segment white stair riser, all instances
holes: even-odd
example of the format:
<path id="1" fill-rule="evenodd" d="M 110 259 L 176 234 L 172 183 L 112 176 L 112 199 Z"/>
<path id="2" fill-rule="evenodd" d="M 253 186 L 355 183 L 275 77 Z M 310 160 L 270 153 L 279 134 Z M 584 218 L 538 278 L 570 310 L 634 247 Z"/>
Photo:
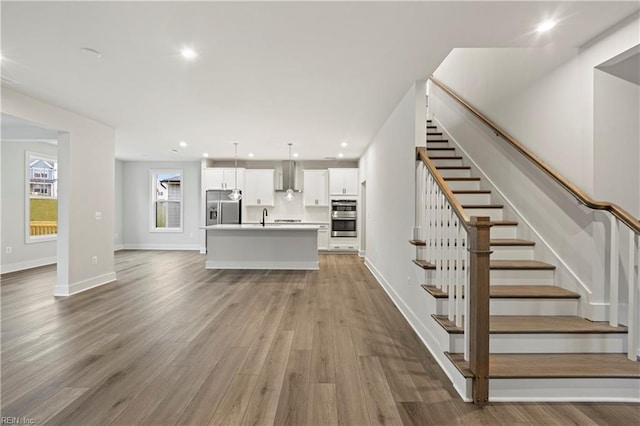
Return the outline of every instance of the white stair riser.
<path id="1" fill-rule="evenodd" d="M 430 158 L 440 157 L 447 156 L 456 156 L 457 154 L 455 150 L 450 150 L 430 149 L 435 147 L 428 146 L 427 149 L 427 153 Z"/>
<path id="2" fill-rule="evenodd" d="M 517 238 L 517 226 L 492 226 L 490 229 L 490 237 L 493 239 L 512 239 Z"/>
<path id="3" fill-rule="evenodd" d="M 455 190 L 476 190 L 480 189 L 480 181 L 446 181 L 446 182 L 448 186 L 452 191 Z"/>
<path id="4" fill-rule="evenodd" d="M 468 204 L 488 204 L 491 202 L 490 198 L 490 194 L 486 193 L 477 193 L 473 194 L 454 194 L 458 201 L 461 205 Z"/>
<path id="5" fill-rule="evenodd" d="M 575 316 L 578 312 L 578 299 L 521 299 L 499 298 L 501 299 L 492 298 L 490 302 L 490 315 L 530 315 Z M 437 315 L 448 315 L 448 309 L 449 303 L 448 299 L 437 298 Z"/>
<path id="6" fill-rule="evenodd" d="M 471 175 L 471 170 L 469 169 L 460 169 L 444 170 L 440 169 L 439 172 L 443 177 L 470 177 Z"/>
<path id="7" fill-rule="evenodd" d="M 491 246 L 492 252 L 490 256 L 491 259 L 506 260 L 514 260 L 518 259 L 523 260 L 534 260 L 534 246 Z"/>
<path id="8" fill-rule="evenodd" d="M 592 334 L 564 333 L 525 333 L 521 334 L 490 334 L 490 353 L 621 353 L 626 352 L 626 334 L 606 334 L 596 333 Z M 453 338 L 450 344 L 455 352 L 463 352 L 464 341 L 462 334 L 452 334 Z"/>
<path id="9" fill-rule="evenodd" d="M 507 285 L 511 284 L 516 285 L 522 284 L 529 285 L 539 284 L 540 285 L 553 285 L 554 281 L 554 270 L 498 270 L 492 269 L 490 272 L 490 285 Z"/>
<path id="10" fill-rule="evenodd" d="M 432 163 L 437 167 L 440 166 L 462 166 L 463 164 L 461 159 L 456 159 L 450 160 L 452 159 L 445 160 L 443 159 L 431 158 Z"/>
<path id="11" fill-rule="evenodd" d="M 432 134 L 436 132 L 431 132 L 426 134 L 427 138 L 427 140 L 442 140 L 447 139 L 446 135 L 442 134 L 438 135 L 439 134 Z"/>
<path id="12" fill-rule="evenodd" d="M 450 147 L 449 142 L 447 141 L 433 141 L 431 140 L 426 144 L 427 148 L 427 149 L 432 148 L 439 148 Z"/>
<path id="13" fill-rule="evenodd" d="M 476 216 L 488 216 L 493 221 L 498 221 L 503 219 L 503 209 L 499 208 L 494 208 L 496 209 L 490 208 L 486 209 L 480 208 L 464 208 L 465 212 L 469 217 Z"/>
<path id="14" fill-rule="evenodd" d="M 507 379 L 491 378 L 489 392 L 489 399 L 494 402 L 521 401 L 555 401 L 559 402 L 574 401 L 629 401 L 640 402 L 640 396 L 638 390 L 640 386 L 640 379 L 618 378 L 574 378 L 540 379 L 521 378 L 515 379 Z"/>

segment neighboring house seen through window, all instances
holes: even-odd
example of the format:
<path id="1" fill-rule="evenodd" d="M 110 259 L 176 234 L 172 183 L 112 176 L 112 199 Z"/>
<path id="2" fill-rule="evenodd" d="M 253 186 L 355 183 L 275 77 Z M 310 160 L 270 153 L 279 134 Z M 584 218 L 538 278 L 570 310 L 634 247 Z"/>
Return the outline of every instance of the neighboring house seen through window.
<path id="1" fill-rule="evenodd" d="M 182 232 L 183 227 L 182 196 L 183 198 L 182 170 L 153 170 L 151 173 L 151 232 Z"/>
<path id="2" fill-rule="evenodd" d="M 26 175 L 27 179 L 26 194 L 26 242 L 29 243 L 54 239 L 57 235 L 58 195 L 58 173 L 57 160 L 54 156 L 26 151 Z"/>

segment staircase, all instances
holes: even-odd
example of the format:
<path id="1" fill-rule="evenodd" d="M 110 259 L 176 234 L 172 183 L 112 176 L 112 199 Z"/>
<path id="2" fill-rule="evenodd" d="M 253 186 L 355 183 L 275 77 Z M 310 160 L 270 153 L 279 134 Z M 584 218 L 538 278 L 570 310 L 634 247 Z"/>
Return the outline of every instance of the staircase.
<path id="1" fill-rule="evenodd" d="M 439 128 L 430 119 L 427 123 L 426 152 L 433 165 L 468 216 L 489 216 L 491 221 L 490 236 L 491 253 L 490 258 L 489 358 L 490 400 L 549 400 L 558 399 L 589 400 L 637 400 L 640 396 L 640 363 L 627 360 L 627 327 L 587 320 L 579 315 L 581 295 L 557 286 L 555 279 L 555 265 L 536 260 L 536 243 L 519 237 L 524 233 L 517 221 L 510 220 L 504 205 L 495 202 L 487 183 L 477 176 L 472 176 L 472 170 Z M 464 355 L 465 349 L 464 325 L 452 320 L 449 311 L 455 304 L 450 301 L 449 291 L 437 282 L 433 271 L 437 267 L 423 258 L 427 241 L 417 238 L 409 242 L 416 247 L 415 265 L 424 270 L 426 282 L 421 286 L 432 300 L 430 305 L 435 312 L 430 312 L 436 337 L 448 359 L 465 379 L 470 380 L 473 376 Z M 465 262 L 448 262 L 446 270 L 465 269 Z M 449 240 L 457 245 L 465 243 L 458 238 Z M 454 294 L 453 299 L 464 298 L 465 294 Z"/>

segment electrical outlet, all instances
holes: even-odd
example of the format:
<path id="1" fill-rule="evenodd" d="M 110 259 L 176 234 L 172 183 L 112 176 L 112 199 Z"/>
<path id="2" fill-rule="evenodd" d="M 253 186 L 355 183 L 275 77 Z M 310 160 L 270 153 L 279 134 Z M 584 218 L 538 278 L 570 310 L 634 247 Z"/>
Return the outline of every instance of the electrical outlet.
<path id="1" fill-rule="evenodd" d="M 91 260 L 92 262 L 92 264 L 97 265 L 98 263 L 98 258 L 97 256 L 93 256 Z"/>
<path id="2" fill-rule="evenodd" d="M 96 211 L 95 214 L 95 220 L 102 220 L 102 212 L 98 211 Z"/>
<path id="3" fill-rule="evenodd" d="M 7 246 L 6 249 L 6 254 L 11 254 L 12 252 L 12 248 L 11 246 Z"/>

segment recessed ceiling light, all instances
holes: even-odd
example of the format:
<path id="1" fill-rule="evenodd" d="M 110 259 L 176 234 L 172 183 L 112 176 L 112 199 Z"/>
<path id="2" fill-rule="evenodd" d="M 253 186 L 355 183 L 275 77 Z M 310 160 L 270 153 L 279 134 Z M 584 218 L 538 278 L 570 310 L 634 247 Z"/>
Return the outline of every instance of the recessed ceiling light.
<path id="1" fill-rule="evenodd" d="M 176 153 L 177 155 L 178 151 L 179 150 L 174 149 L 170 149 L 169 151 L 173 153 Z"/>
<path id="2" fill-rule="evenodd" d="M 184 141 L 180 141 L 179 144 L 181 147 L 186 147 L 187 145 L 188 144 Z"/>
<path id="3" fill-rule="evenodd" d="M 298 153 L 293 153 L 293 157 L 297 157 L 296 158 L 298 157 Z"/>
<path id="4" fill-rule="evenodd" d="M 93 56 L 97 58 L 101 58 L 102 57 L 102 53 L 95 49 L 86 47 L 82 47 L 80 50 L 84 53 L 88 55 Z"/>
<path id="5" fill-rule="evenodd" d="M 348 143 L 346 142 L 342 142 L 341 144 L 341 148 L 342 146 L 343 148 L 348 146 Z"/>
<path id="6" fill-rule="evenodd" d="M 553 28 L 556 24 L 556 22 L 549 20 L 547 20 L 538 25 L 538 27 L 536 29 L 537 32 L 545 32 Z"/>
<path id="7" fill-rule="evenodd" d="M 343 158 L 344 154 L 343 156 L 343 153 L 339 153 L 338 156 L 339 158 Z"/>
<path id="8" fill-rule="evenodd" d="M 249 153 L 248 156 L 250 157 L 254 157 L 254 154 L 253 153 Z"/>
<path id="9" fill-rule="evenodd" d="M 209 156 L 209 154 L 205 152 L 204 154 L 203 152 L 203 157 L 205 157 L 205 158 Z"/>
<path id="10" fill-rule="evenodd" d="M 181 50 L 181 54 L 184 58 L 188 60 L 192 60 L 196 58 L 198 55 L 198 53 L 194 50 L 192 48 L 186 47 Z"/>

